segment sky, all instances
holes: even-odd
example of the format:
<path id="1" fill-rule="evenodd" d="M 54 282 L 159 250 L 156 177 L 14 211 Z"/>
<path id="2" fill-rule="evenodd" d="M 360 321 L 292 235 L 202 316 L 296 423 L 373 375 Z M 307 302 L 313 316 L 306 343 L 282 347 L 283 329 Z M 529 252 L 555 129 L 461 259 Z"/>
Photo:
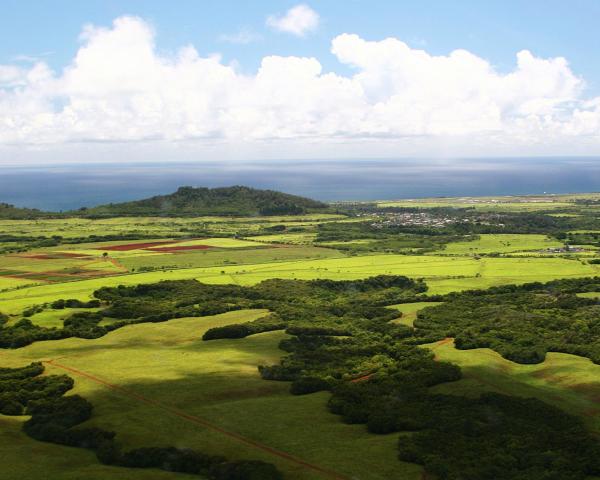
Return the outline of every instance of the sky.
<path id="1" fill-rule="evenodd" d="M 141 161 L 198 161 L 323 158 L 346 158 L 582 156 L 600 154 L 600 62 L 598 57 L 600 4 L 597 0 L 409 1 L 360 0 L 299 2 L 281 1 L 64 1 L 0 0 L 0 165 Z"/>

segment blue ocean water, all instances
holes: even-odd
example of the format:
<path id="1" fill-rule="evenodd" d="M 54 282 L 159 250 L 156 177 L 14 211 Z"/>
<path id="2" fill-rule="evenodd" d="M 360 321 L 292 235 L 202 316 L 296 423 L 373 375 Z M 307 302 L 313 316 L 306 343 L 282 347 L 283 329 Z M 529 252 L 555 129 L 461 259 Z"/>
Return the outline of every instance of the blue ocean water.
<path id="1" fill-rule="evenodd" d="M 302 161 L 220 162 L 125 164 L 88 164 L 45 166 L 0 166 L 0 201 L 20 206 L 56 211 L 143 198 L 154 195 L 169 193 L 184 185 L 209 187 L 239 185 L 273 189 L 326 201 L 339 200 L 379 200 L 442 196 L 473 196 L 587 192 L 600 191 L 600 157 L 548 158 L 532 158 L 457 159 L 318 160 Z"/>

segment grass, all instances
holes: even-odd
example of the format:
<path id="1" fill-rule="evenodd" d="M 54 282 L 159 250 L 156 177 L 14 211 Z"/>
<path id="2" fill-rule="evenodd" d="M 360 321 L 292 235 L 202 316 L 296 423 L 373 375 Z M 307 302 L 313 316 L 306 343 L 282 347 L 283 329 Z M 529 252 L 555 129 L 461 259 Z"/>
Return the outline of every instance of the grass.
<path id="1" fill-rule="evenodd" d="M 40 282 L 34 280 L 17 278 L 2 276 L 0 276 L 0 291 L 8 289 L 14 289 L 15 287 L 19 287 L 27 285 L 32 285 Z"/>
<path id="2" fill-rule="evenodd" d="M 104 480 L 108 478 L 118 480 L 198 480 L 198 476 L 185 475 L 153 470 L 126 469 L 107 466 L 99 464 L 93 452 L 76 448 L 71 448 L 35 441 L 26 436 L 21 430 L 25 417 L 9 417 L 0 415 L 0 457 L 2 461 L 2 478 L 9 480 L 22 478 L 26 479 L 77 480 Z"/>
<path id="3" fill-rule="evenodd" d="M 230 234 L 243 230 L 256 231 L 262 228 L 279 224 L 294 227 L 312 226 L 323 222 L 334 221 L 347 218 L 343 215 L 327 214 L 308 214 L 293 216 L 243 217 L 126 217 L 99 219 L 74 218 L 29 220 L 0 220 L 0 229 L 3 233 L 18 236 L 44 236 L 49 237 L 55 235 L 67 238 L 87 237 L 91 235 L 100 235 L 138 234 L 144 236 L 154 235 L 165 237 L 185 237 L 190 235 L 189 231 L 209 229 L 215 232 Z"/>
<path id="4" fill-rule="evenodd" d="M 440 252 L 444 254 L 459 255 L 471 255 L 486 253 L 505 253 L 529 251 L 537 251 L 552 248 L 560 248 L 564 244 L 554 239 L 551 239 L 545 235 L 527 234 L 483 234 L 473 241 L 455 242 L 447 244 Z"/>
<path id="5" fill-rule="evenodd" d="M 412 303 L 408 303 L 393 305 L 391 305 L 387 308 L 392 308 L 401 312 L 402 316 L 397 320 L 395 322 L 406 325 L 412 327 L 415 319 L 416 319 L 417 313 L 425 307 L 434 306 L 441 304 L 443 302 L 414 302 Z"/>
<path id="6" fill-rule="evenodd" d="M 347 425 L 326 410 L 327 392 L 305 396 L 293 396 L 288 393 L 289 384 L 262 380 L 257 373 L 257 365 L 276 363 L 283 353 L 276 347 L 285 334 L 281 332 L 272 332 L 237 340 L 200 341 L 203 332 L 210 327 L 257 319 L 267 311 L 254 310 L 233 312 L 212 317 L 180 319 L 160 324 L 144 324 L 125 327 L 96 340 L 70 339 L 51 342 L 40 342 L 18 350 L 7 351 L 3 358 L 4 366 L 16 366 L 40 359 L 56 359 L 58 364 L 81 370 L 147 398 L 160 402 L 160 406 L 146 404 L 81 376 L 71 374 L 76 380 L 74 393 L 82 394 L 95 405 L 94 416 L 88 423 L 119 432 L 118 438 L 127 448 L 146 445 L 177 445 L 225 455 L 231 458 L 260 459 L 276 463 L 289 480 L 327 478 L 294 463 L 227 437 L 213 430 L 189 422 L 160 407 L 165 406 L 206 420 L 218 426 L 346 476 L 377 480 L 400 478 L 408 480 L 421 478 L 420 466 L 397 462 L 396 456 L 397 435 L 379 436 L 368 434 L 364 426 Z M 65 373 L 60 368 L 48 364 L 48 373 Z M 72 470 L 68 473 L 83 475 L 83 471 Z"/>
<path id="7" fill-rule="evenodd" d="M 274 243 L 295 244 L 311 244 L 315 239 L 317 235 L 316 233 L 286 233 L 282 234 L 263 235 L 250 237 L 248 237 L 252 240 L 258 242 Z"/>
<path id="8" fill-rule="evenodd" d="M 439 360 L 450 361 L 460 366 L 464 376 L 460 381 L 435 387 L 435 391 L 464 395 L 477 395 L 484 391 L 492 390 L 501 393 L 526 397 L 535 397 L 582 417 L 590 428 L 596 433 L 600 433 L 600 410 L 597 405 L 600 394 L 600 366 L 593 363 L 588 359 L 572 355 L 557 353 L 549 353 L 544 363 L 533 365 L 521 365 L 505 359 L 491 349 L 456 350 L 451 342 L 438 342 L 423 347 L 432 349 Z"/>
<path id="9" fill-rule="evenodd" d="M 33 315 L 29 318 L 34 324 L 48 328 L 56 327 L 57 328 L 62 328 L 64 320 L 71 315 L 78 312 L 94 312 L 99 309 L 91 308 L 84 309 L 80 308 L 66 308 L 64 309 L 48 309 Z"/>
<path id="10" fill-rule="evenodd" d="M 359 279 L 381 274 L 391 274 L 406 275 L 413 278 L 424 278 L 433 294 L 512 283 L 523 283 L 535 281 L 547 281 L 560 278 L 594 276 L 600 272 L 600 265 L 592 265 L 562 258 L 529 257 L 515 258 L 497 258 L 485 257 L 478 260 L 468 257 L 418 256 L 404 255 L 370 255 L 362 256 L 320 259 L 309 259 L 230 266 L 180 269 L 123 275 L 64 283 L 27 287 L 11 292 L 0 292 L 0 311 L 8 313 L 18 313 L 28 306 L 65 298 L 89 299 L 93 291 L 103 286 L 130 285 L 168 280 L 195 278 L 208 283 L 234 283 L 249 285 L 271 278 L 287 278 L 310 279 L 323 278 L 343 280 Z"/>
<path id="11" fill-rule="evenodd" d="M 203 332 L 210 327 L 252 320 L 264 315 L 265 311 L 238 311 L 212 317 L 180 319 L 158 324 L 130 325 L 96 340 L 72 339 L 37 343 L 21 349 L 2 351 L 2 366 L 21 366 L 31 361 L 56 359 L 60 364 L 86 372 L 160 403 L 151 406 L 74 373 L 75 390 L 96 405 L 91 424 L 119 432 L 119 439 L 126 447 L 165 445 L 189 447 L 234 458 L 260 459 L 276 463 L 290 480 L 324 478 L 320 474 L 180 418 L 172 409 L 204 419 L 215 425 L 352 478 L 420 480 L 422 468 L 396 460 L 397 435 L 368 435 L 364 426 L 346 425 L 326 410 L 327 392 L 298 397 L 290 395 L 286 383 L 262 381 L 257 373 L 257 365 L 276 363 L 283 353 L 276 347 L 285 333 L 272 332 L 237 340 L 200 341 Z M 0 228 L 11 234 L 80 236 L 137 232 L 185 241 L 176 245 L 211 245 L 213 249 L 171 254 L 155 253 L 144 250 L 109 251 L 109 259 L 102 259 L 102 246 L 141 242 L 149 240 L 88 243 L 40 249 L 30 253 L 68 252 L 90 254 L 90 259 L 30 259 L 14 256 L 0 256 L 0 289 L 24 287 L 0 293 L 0 311 L 11 314 L 14 323 L 25 308 L 62 298 L 89 299 L 93 291 L 103 286 L 129 285 L 179 279 L 198 279 L 205 282 L 251 285 L 270 278 L 280 278 L 352 280 L 385 273 L 425 279 L 432 294 L 505 284 L 599 275 L 600 266 L 573 259 L 538 256 L 530 252 L 561 245 L 542 235 L 482 235 L 479 240 L 449 244 L 447 248 L 425 256 L 381 254 L 348 257 L 333 249 L 311 246 L 316 234 L 309 232 L 251 236 L 246 239 L 214 238 L 189 240 L 190 232 L 207 229 L 225 234 L 256 231 L 277 224 L 311 229 L 323 221 L 357 221 L 329 214 L 292 217 L 225 218 L 124 218 L 96 220 L 72 219 L 29 221 L 0 221 Z M 525 396 L 536 396 L 584 417 L 592 429 L 600 431 L 596 401 L 600 396 L 600 367 L 575 355 L 549 354 L 543 365 L 517 365 L 486 349 L 458 351 L 449 343 L 431 345 L 439 359 L 453 361 L 463 367 L 464 379 L 437 390 L 472 396 L 489 389 Z M 150 470 L 129 470 L 101 466 L 90 452 L 31 441 L 19 431 L 23 418 L 0 417 L 0 455 L 11 478 L 36 478 L 42 466 L 47 478 L 62 480 L 116 478 L 160 480 L 191 477 Z M 490 198 L 475 208 L 544 209 L 570 203 L 571 198 L 557 198 L 554 202 L 508 202 L 498 205 Z M 47 310 L 30 317 L 35 324 L 60 327 L 64 318 L 78 309 Z M 411 327 L 419 310 L 439 302 L 420 302 L 391 306 L 404 314 L 398 321 Z M 53 284 L 27 286 L 38 279 L 17 279 L 6 276 L 15 271 L 34 272 Z M 107 276 L 82 280 L 81 269 L 90 269 Z M 476 257 L 477 253 L 511 254 L 507 257 Z M 35 455 L 36 462 L 23 462 L 24 452 Z M 58 367 L 48 364 L 48 373 L 66 373 Z M 279 248 L 270 247 L 271 242 L 289 244 Z M 137 273 L 122 273 L 121 264 Z M 157 270 L 140 274 L 141 266 Z M 47 272 L 72 273 L 70 278 Z M 580 295 L 595 298 L 600 294 L 593 292 Z M 459 201 L 453 205 L 469 206 Z"/>
<path id="12" fill-rule="evenodd" d="M 251 249 L 231 248 L 220 250 L 202 250 L 172 254 L 156 255 L 136 257 L 132 256 L 119 259 L 120 263 L 130 270 L 144 268 L 189 268 L 241 264 L 257 264 L 295 260 L 309 259 L 335 258 L 344 256 L 340 252 L 330 249 L 307 246 L 296 246 L 287 248 L 255 248 Z"/>
<path id="13" fill-rule="evenodd" d="M 582 293 L 578 293 L 577 296 L 585 298 L 600 298 L 600 292 L 586 292 Z"/>
<path id="14" fill-rule="evenodd" d="M 188 246 L 203 245 L 222 248 L 235 248 L 258 247 L 262 246 L 260 243 L 251 241 L 231 238 L 203 238 L 187 241 L 179 242 L 175 245 L 180 246 Z"/>

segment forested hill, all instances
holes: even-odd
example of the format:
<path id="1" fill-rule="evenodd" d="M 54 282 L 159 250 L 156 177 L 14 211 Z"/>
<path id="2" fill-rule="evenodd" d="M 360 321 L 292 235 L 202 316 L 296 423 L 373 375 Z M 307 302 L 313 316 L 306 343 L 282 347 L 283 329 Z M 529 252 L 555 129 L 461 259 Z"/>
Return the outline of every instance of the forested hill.
<path id="1" fill-rule="evenodd" d="M 34 218 L 46 215 L 42 212 L 36 209 L 20 208 L 7 203 L 0 203 L 0 218 L 9 219 L 25 219 Z"/>
<path id="2" fill-rule="evenodd" d="M 183 216 L 190 215 L 239 215 L 243 216 L 262 215 L 290 215 L 314 212 L 325 212 L 329 208 L 328 204 L 306 198 L 270 190 L 261 190 L 243 186 L 237 186 L 218 188 L 198 188 L 185 186 L 180 188 L 173 194 L 156 196 L 146 199 L 122 203 L 104 205 L 78 211 L 79 214 L 99 216 L 149 216 L 172 215 Z"/>

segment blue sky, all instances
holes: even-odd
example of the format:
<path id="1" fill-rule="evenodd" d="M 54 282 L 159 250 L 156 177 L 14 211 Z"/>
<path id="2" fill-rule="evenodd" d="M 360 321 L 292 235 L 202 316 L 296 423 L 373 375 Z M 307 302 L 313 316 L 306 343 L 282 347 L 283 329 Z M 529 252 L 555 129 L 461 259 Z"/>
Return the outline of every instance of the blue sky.
<path id="1" fill-rule="evenodd" d="M 600 3 L 596 0 L 511 0 L 495 1 L 467 0 L 408 1 L 356 0 L 311 2 L 311 6 L 321 14 L 322 22 L 317 32 L 307 38 L 299 39 L 270 31 L 265 26 L 265 16 L 284 11 L 298 3 L 291 1 L 210 1 L 104 0 L 33 2 L 18 0 L 3 0 L 0 18 L 0 61 L 7 63 L 16 56 L 46 54 L 47 61 L 56 68 L 62 68 L 71 60 L 77 49 L 77 38 L 85 22 L 109 26 L 114 18 L 126 14 L 141 16 L 152 23 L 157 31 L 159 49 L 174 49 L 186 43 L 193 43 L 201 53 L 221 52 L 226 60 L 239 60 L 243 69 L 254 70 L 263 56 L 270 54 L 317 56 L 328 70 L 340 71 L 344 69 L 329 52 L 331 38 L 343 32 L 356 33 L 367 39 L 377 40 L 390 36 L 396 37 L 416 48 L 425 48 L 433 54 L 446 54 L 455 48 L 464 48 L 489 60 L 502 71 L 513 67 L 515 52 L 525 48 L 542 57 L 565 56 L 577 74 L 584 77 L 592 94 L 600 93 L 600 60 L 597 47 L 600 43 Z M 245 30 L 264 37 L 247 45 L 231 44 L 220 40 L 221 35 L 232 34 Z"/>
<path id="2" fill-rule="evenodd" d="M 0 0 L 0 113 L 9 119 L 3 132 L 0 124 L 0 149 L 36 145 L 29 156 L 19 151 L 19 158 L 61 154 L 77 157 L 76 148 L 97 144 L 139 143 L 141 150 L 164 151 L 163 157 L 209 151 L 218 157 L 285 157 L 291 148 L 301 156 L 342 156 L 352 152 L 374 156 L 415 155 L 587 155 L 600 153 L 600 65 L 596 46 L 600 44 L 600 2 L 596 0 L 412 1 L 359 0 L 308 2 L 303 5 L 314 14 L 314 23 L 299 35 L 275 25 L 301 3 L 295 1 L 131 1 L 124 0 L 48 1 Z M 269 81 L 287 86 L 272 103 L 267 95 L 248 106 L 247 99 L 233 98 L 236 91 L 247 88 L 254 96 L 264 94 L 266 84 L 257 73 L 267 57 L 282 58 L 269 68 Z M 128 90 L 126 102 L 119 82 L 143 83 L 150 76 L 159 84 L 173 80 L 172 92 L 162 85 Z M 189 88 L 189 97 L 199 94 L 194 103 L 176 99 L 178 90 Z M 127 65 L 151 49 L 147 62 L 137 67 Z M 180 60 L 182 49 L 191 44 L 194 59 Z M 205 66 L 201 61 L 218 52 L 218 65 Z M 270 118 L 273 122 L 252 128 L 258 117 Z M 197 107 L 182 118 L 172 118 L 192 105 Z M 85 25 L 93 25 L 90 36 L 80 37 Z M 204 77 L 219 78 L 213 85 L 202 83 Z M 467 107 L 452 119 L 450 114 L 463 104 Z M 468 57 L 451 55 L 457 49 L 466 50 Z M 295 91 L 307 106 L 294 104 Z M 213 105 L 218 98 L 231 95 L 224 104 Z M 447 89 L 442 82 L 458 72 Z M 327 109 L 321 106 L 328 97 L 334 99 Z M 148 147 L 148 142 L 160 142 L 160 148 Z M 96 76 L 112 77 L 95 84 Z M 176 65 L 165 74 L 163 64 Z M 336 73 L 333 79 L 323 74 Z"/>

